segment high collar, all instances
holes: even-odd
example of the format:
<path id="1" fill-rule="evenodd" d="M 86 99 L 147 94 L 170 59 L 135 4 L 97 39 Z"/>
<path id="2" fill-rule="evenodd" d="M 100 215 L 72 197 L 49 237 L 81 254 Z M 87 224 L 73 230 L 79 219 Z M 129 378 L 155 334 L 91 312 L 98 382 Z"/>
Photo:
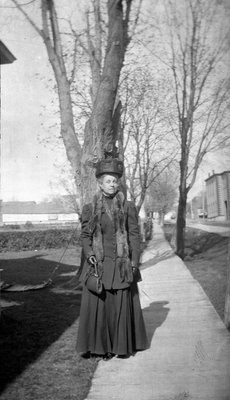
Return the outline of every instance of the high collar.
<path id="1" fill-rule="evenodd" d="M 111 195 L 108 195 L 103 192 L 102 191 L 103 195 L 104 198 L 110 200 L 108 199 L 112 199 L 117 195 L 118 191 L 113 194 Z"/>

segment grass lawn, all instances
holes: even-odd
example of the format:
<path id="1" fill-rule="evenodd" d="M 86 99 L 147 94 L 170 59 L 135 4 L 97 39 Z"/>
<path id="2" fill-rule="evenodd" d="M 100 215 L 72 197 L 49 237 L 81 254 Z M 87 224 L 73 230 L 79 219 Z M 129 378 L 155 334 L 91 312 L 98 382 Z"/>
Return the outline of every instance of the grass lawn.
<path id="1" fill-rule="evenodd" d="M 186 256 L 184 260 L 185 264 L 194 278 L 199 282 L 208 297 L 222 320 L 224 320 L 224 314 L 225 300 L 227 285 L 227 266 L 228 244 L 229 238 L 213 233 L 209 233 L 198 229 L 194 229 L 189 227 L 190 228 L 186 228 L 185 251 Z M 172 233 L 174 229 L 174 225 L 166 225 L 164 229 L 166 237 L 170 242 Z"/>
<path id="2" fill-rule="evenodd" d="M 229 238 L 214 234 L 206 233 L 205 236 L 210 239 L 209 245 L 205 246 L 204 250 L 198 253 L 196 253 L 191 257 L 185 258 L 185 264 L 193 276 L 200 284 L 210 300 L 220 317 L 224 322 L 224 315 L 225 301 L 227 286 L 227 262 L 228 244 Z M 203 235 L 202 231 L 201 235 Z"/>
<path id="3" fill-rule="evenodd" d="M 24 292 L 1 292 L 1 299 L 6 302 L 15 302 L 19 304 L 1 308 L 0 337 L 0 400 L 35 400 L 39 399 L 54 400 L 80 400 L 84 399 L 88 391 L 91 379 L 97 364 L 96 360 L 86 360 L 79 357 L 76 352 L 75 347 L 78 325 L 81 292 L 64 292 L 56 293 L 52 290 L 67 282 L 70 278 L 69 274 L 76 270 L 79 264 L 80 256 L 80 248 L 70 248 L 64 255 L 60 264 L 58 262 L 63 254 L 63 249 L 0 254 L 1 280 L 7 283 L 16 283 L 21 285 L 42 283 L 52 276 L 53 280 L 53 285 L 44 289 Z"/>

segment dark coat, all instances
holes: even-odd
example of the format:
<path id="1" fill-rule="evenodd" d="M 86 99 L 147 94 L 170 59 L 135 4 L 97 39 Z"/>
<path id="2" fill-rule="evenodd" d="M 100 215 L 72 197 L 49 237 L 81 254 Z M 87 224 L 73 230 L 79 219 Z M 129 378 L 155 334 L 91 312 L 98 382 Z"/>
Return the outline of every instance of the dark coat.
<path id="1" fill-rule="evenodd" d="M 123 289 L 131 285 L 126 280 L 122 282 L 120 276 L 119 270 L 116 266 L 117 251 L 116 248 L 116 237 L 115 226 L 105 211 L 103 211 L 101 219 L 101 225 L 103 240 L 103 248 L 104 252 L 103 269 L 102 281 L 105 289 Z M 140 236 L 137 211 L 133 202 L 125 201 L 124 205 L 125 223 L 127 234 L 130 257 L 133 266 L 139 266 L 140 252 Z M 83 251 L 86 258 L 80 278 L 82 281 L 89 266 L 87 259 L 94 254 L 92 246 L 92 235 L 89 230 L 88 223 L 92 214 L 92 204 L 88 204 L 83 207 L 82 214 L 82 229 L 81 236 Z"/>

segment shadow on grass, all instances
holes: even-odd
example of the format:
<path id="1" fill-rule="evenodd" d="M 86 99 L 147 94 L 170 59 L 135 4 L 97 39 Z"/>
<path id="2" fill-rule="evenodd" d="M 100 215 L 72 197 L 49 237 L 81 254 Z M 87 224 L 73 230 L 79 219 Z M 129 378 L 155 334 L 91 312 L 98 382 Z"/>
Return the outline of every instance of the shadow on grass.
<path id="1" fill-rule="evenodd" d="M 79 293 L 65 294 L 55 294 L 48 288 L 39 290 L 24 292 L 1 292 L 1 298 L 7 301 L 17 301 L 21 306 L 14 306 L 6 308 L 2 308 L 0 326 L 0 393 L 5 389 L 8 384 L 24 371 L 27 366 L 35 361 L 51 344 L 57 340 L 68 327 L 72 325 L 79 315 L 81 297 Z M 4 269 L 2 276 L 2 280 L 8 283 L 13 281 L 19 284 L 37 284 L 47 280 L 50 276 L 57 264 L 56 262 L 44 259 L 40 255 L 27 258 L 1 260 L 0 268 Z M 76 265 L 60 264 L 58 268 L 58 274 L 76 271 Z M 54 281 L 55 284 L 61 284 L 67 281 L 69 277 L 62 278 L 59 274 Z"/>

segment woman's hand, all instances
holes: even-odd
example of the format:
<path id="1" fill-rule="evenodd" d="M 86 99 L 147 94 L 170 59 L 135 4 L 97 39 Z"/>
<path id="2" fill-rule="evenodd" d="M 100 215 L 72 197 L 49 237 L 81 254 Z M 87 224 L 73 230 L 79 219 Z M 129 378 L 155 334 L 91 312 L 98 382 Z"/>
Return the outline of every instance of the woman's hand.
<path id="1" fill-rule="evenodd" d="M 97 264 L 97 261 L 95 256 L 93 255 L 88 258 L 88 262 L 93 265 Z"/>
<path id="2" fill-rule="evenodd" d="M 134 281 L 139 282 L 142 280 L 140 271 L 139 267 L 135 266 L 132 266 L 133 277 Z"/>

